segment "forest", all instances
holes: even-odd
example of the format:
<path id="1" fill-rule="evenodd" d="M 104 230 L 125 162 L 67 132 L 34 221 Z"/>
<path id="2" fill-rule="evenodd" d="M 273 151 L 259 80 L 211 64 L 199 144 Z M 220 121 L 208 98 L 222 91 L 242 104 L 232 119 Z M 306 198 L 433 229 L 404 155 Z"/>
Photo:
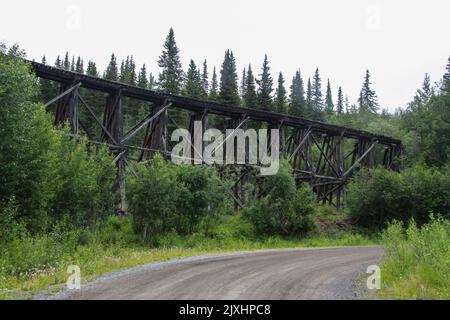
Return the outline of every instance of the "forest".
<path id="1" fill-rule="evenodd" d="M 433 84 L 427 73 L 408 105 L 392 113 L 380 106 L 371 82 L 370 70 L 361 75 L 361 90 L 357 102 L 350 102 L 341 86 L 333 93 L 331 79 L 322 80 L 318 67 L 310 78 L 297 69 L 289 76 L 272 72 L 267 54 L 259 67 L 249 65 L 239 73 L 233 51 L 226 50 L 221 68 L 208 66 L 207 60 L 195 63 L 192 59 L 185 70 L 181 63 L 181 53 L 171 27 L 162 48 L 162 52 L 157 63 L 161 72 L 156 76 L 148 72 L 145 65 L 137 66 L 132 54 L 122 60 L 112 53 L 105 71 L 99 70 L 94 61 L 64 53 L 51 65 L 43 56 L 42 63 L 75 72 L 161 92 L 218 102 L 224 105 L 247 107 L 293 115 L 400 139 L 404 147 L 399 170 L 393 171 L 382 168 L 360 169 L 348 187 L 348 207 L 338 211 L 330 205 L 317 202 L 310 186 L 296 184 L 289 161 L 283 160 L 278 173 L 264 180 L 265 187 L 271 191 L 246 208 L 237 210 L 225 190 L 232 182 L 214 166 L 175 165 L 156 155 L 152 161 L 138 167 L 139 178 L 127 171 L 127 200 L 130 208 L 123 214 L 118 214 L 119 195 L 116 186 L 116 163 L 108 148 L 91 145 L 88 138 L 101 135 L 86 113 L 79 114 L 84 126 L 80 139 L 74 139 L 67 125 L 55 127 L 50 113 L 45 111 L 44 104 L 59 94 L 57 84 L 51 81 L 37 78 L 26 60 L 26 52 L 17 45 L 0 45 L 0 298 L 28 299 L 44 288 L 64 283 L 68 264 L 79 264 L 87 281 L 105 273 L 153 261 L 159 261 L 202 253 L 273 248 L 383 244 L 388 255 L 382 267 L 385 278 L 379 298 L 449 299 L 450 276 L 450 58 L 439 82 Z M 124 127 L 130 128 L 143 117 L 151 105 L 125 98 L 123 105 L 126 115 Z M 103 112 L 104 96 L 100 93 L 86 90 L 84 97 L 98 115 Z M 170 111 L 180 125 L 188 126 L 175 109 Z M 221 127 L 220 119 L 212 119 L 214 125 Z"/>

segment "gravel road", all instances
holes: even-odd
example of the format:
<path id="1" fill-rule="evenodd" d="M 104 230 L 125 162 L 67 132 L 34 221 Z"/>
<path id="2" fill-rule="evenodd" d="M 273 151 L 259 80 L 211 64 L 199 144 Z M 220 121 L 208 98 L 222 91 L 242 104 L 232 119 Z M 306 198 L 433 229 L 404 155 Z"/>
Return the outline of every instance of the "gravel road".
<path id="1" fill-rule="evenodd" d="M 368 266 L 379 262 L 384 252 L 382 247 L 340 247 L 333 248 L 296 249 L 278 250 L 264 250 L 252 252 L 241 252 L 200 256 L 149 264 L 111 274 L 85 285 L 79 290 L 65 290 L 50 298 L 55 299 L 356 299 L 354 277 L 365 272 Z"/>

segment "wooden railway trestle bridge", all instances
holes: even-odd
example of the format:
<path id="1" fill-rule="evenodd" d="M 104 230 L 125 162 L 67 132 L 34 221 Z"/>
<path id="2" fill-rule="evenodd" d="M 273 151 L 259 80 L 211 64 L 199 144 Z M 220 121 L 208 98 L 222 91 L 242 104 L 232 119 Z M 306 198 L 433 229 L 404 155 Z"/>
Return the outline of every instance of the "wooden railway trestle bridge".
<path id="1" fill-rule="evenodd" d="M 30 62 L 33 69 L 39 78 L 53 81 L 59 84 L 59 94 L 45 104 L 48 111 L 54 108 L 55 124 L 70 123 L 72 134 L 77 136 L 83 127 L 79 117 L 79 111 L 82 107 L 97 125 L 100 133 L 99 138 L 88 137 L 90 143 L 107 145 L 114 154 L 118 169 L 116 186 L 121 195 L 121 210 L 126 210 L 125 193 L 125 169 L 127 165 L 135 175 L 131 160 L 141 162 L 151 160 L 157 152 L 168 158 L 171 152 L 170 128 L 178 124 L 170 117 L 169 108 L 182 110 L 188 118 L 190 132 L 193 132 L 193 121 L 202 121 L 204 131 L 208 128 L 208 115 L 222 120 L 227 129 L 246 128 L 249 122 L 272 129 L 279 129 L 280 141 L 280 156 L 289 160 L 292 165 L 297 183 L 308 182 L 317 195 L 318 200 L 334 205 L 339 209 L 346 206 L 346 184 L 357 168 L 381 165 L 388 169 L 399 170 L 398 160 L 403 148 L 400 140 L 355 129 L 333 125 L 294 116 L 255 109 L 232 106 L 153 91 L 68 71 L 34 62 Z M 235 165 L 236 179 L 230 193 L 236 204 L 242 207 L 252 201 L 254 195 L 246 195 L 245 185 L 258 180 L 251 165 Z M 148 113 L 142 120 L 125 132 L 124 127 L 124 112 L 121 101 L 126 98 L 148 103 Z M 103 115 L 99 117 L 80 94 L 80 90 L 93 90 L 103 92 L 105 96 Z M 140 137 L 139 146 L 129 141 L 136 141 L 136 137 Z"/>

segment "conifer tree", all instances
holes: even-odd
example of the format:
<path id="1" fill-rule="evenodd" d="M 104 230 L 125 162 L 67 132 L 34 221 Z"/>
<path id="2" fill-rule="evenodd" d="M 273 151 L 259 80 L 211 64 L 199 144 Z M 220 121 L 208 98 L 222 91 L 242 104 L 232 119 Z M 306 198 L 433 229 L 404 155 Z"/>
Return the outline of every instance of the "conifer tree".
<path id="1" fill-rule="evenodd" d="M 214 66 L 212 76 L 211 85 L 209 93 L 209 99 L 213 101 L 217 101 L 218 99 L 218 81 L 217 76 L 216 69 Z"/>
<path id="2" fill-rule="evenodd" d="M 241 79 L 240 92 L 241 97 L 243 98 L 245 94 L 246 82 L 246 68 L 244 67 Z"/>
<path id="3" fill-rule="evenodd" d="M 200 98 L 202 97 L 204 93 L 202 85 L 202 81 L 200 73 L 194 61 L 191 58 L 190 62 L 186 76 L 185 85 L 183 91 L 183 95 L 194 98 Z"/>
<path id="4" fill-rule="evenodd" d="M 316 70 L 313 78 L 312 89 L 312 99 L 313 105 L 316 110 L 321 110 L 323 107 L 323 100 L 321 88 L 321 80 L 318 67 Z"/>
<path id="5" fill-rule="evenodd" d="M 329 115 L 333 114 L 334 108 L 334 104 L 332 99 L 332 95 L 330 81 L 328 78 L 327 83 L 326 95 L 325 104 L 325 110 Z"/>
<path id="6" fill-rule="evenodd" d="M 148 89 L 150 90 L 154 90 L 156 86 L 155 79 L 152 73 L 149 73 L 148 85 Z"/>
<path id="7" fill-rule="evenodd" d="M 282 74 L 280 71 L 278 78 L 278 84 L 275 95 L 275 103 L 276 111 L 280 113 L 286 113 L 286 109 L 287 99 L 286 90 L 284 86 L 284 79 Z"/>
<path id="8" fill-rule="evenodd" d="M 203 94 L 203 98 L 205 98 L 208 96 L 209 86 L 209 78 L 208 73 L 207 60 L 205 59 L 203 63 L 203 68 L 201 80 L 202 84 Z"/>
<path id="9" fill-rule="evenodd" d="M 110 61 L 107 67 L 106 71 L 104 75 L 104 79 L 114 81 L 118 81 L 118 75 L 117 60 L 114 54 L 112 54 L 111 57 Z"/>
<path id="10" fill-rule="evenodd" d="M 341 115 L 344 111 L 344 102 L 342 90 L 341 86 L 339 86 L 338 91 L 337 103 L 336 107 L 336 111 L 338 115 Z"/>
<path id="11" fill-rule="evenodd" d="M 220 73 L 221 75 L 220 79 L 219 100 L 222 104 L 233 106 L 238 106 L 240 101 L 238 90 L 236 68 L 236 64 L 234 56 L 231 50 L 226 50 L 224 59 Z"/>
<path id="12" fill-rule="evenodd" d="M 68 52 L 66 52 L 64 60 L 63 67 L 66 70 L 70 70 L 70 63 L 69 56 Z"/>
<path id="13" fill-rule="evenodd" d="M 252 65 L 249 65 L 247 71 L 246 78 L 245 76 L 246 81 L 243 99 L 243 103 L 245 107 L 255 108 L 257 105 L 258 101 L 256 91 L 255 81 L 251 66 Z"/>
<path id="14" fill-rule="evenodd" d="M 84 74 L 84 68 L 83 61 L 80 56 L 78 56 L 75 67 L 75 71 L 78 73 Z"/>
<path id="15" fill-rule="evenodd" d="M 183 74 L 182 66 L 179 54 L 179 50 L 176 43 L 175 38 L 174 32 L 172 28 L 170 28 L 169 33 L 166 38 L 165 42 L 163 46 L 163 51 L 159 59 L 158 64 L 161 69 L 159 76 L 159 87 L 161 91 L 168 93 L 175 94 L 179 94 L 182 88 Z"/>
<path id="16" fill-rule="evenodd" d="M 141 88 L 147 89 L 148 87 L 147 73 L 145 64 L 144 63 L 140 70 L 137 83 L 137 86 Z"/>
<path id="17" fill-rule="evenodd" d="M 292 80 L 292 83 L 290 89 L 290 95 L 289 114 L 297 116 L 306 117 L 306 104 L 304 88 L 300 70 L 297 70 Z M 309 91 L 311 95 L 310 81 L 308 79 L 309 83 Z"/>
<path id="18" fill-rule="evenodd" d="M 55 65 L 55 67 L 59 68 L 63 68 L 63 64 L 62 60 L 61 60 L 59 55 L 58 55 L 54 65 Z"/>
<path id="19" fill-rule="evenodd" d="M 72 60 L 71 64 L 70 71 L 74 72 L 76 69 L 75 61 L 75 57 L 73 56 L 72 55 Z"/>
<path id="20" fill-rule="evenodd" d="M 99 76 L 97 68 L 95 62 L 89 61 L 88 60 L 88 65 L 86 70 L 86 74 L 90 76 L 97 77 Z"/>
<path id="21" fill-rule="evenodd" d="M 258 87 L 257 93 L 258 95 L 258 108 L 268 111 L 272 111 L 272 102 L 273 80 L 270 74 L 270 68 L 268 62 L 267 54 L 266 53 L 264 60 L 262 68 L 262 72 L 260 75 L 260 79 L 256 80 Z"/>
<path id="22" fill-rule="evenodd" d="M 376 113 L 378 109 L 378 103 L 376 93 L 370 87 L 371 84 L 370 79 L 370 75 L 369 70 L 366 70 L 366 73 L 363 85 L 361 90 L 360 95 L 358 102 L 359 102 L 360 111 L 364 110 L 369 112 Z"/>

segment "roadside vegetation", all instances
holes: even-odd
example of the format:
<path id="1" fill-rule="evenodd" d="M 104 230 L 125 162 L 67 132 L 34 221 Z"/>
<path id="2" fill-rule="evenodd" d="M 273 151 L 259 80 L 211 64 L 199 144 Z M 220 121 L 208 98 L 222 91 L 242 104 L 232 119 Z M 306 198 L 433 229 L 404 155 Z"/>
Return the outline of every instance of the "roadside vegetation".
<path id="1" fill-rule="evenodd" d="M 381 297 L 389 299 L 450 299 L 450 223 L 448 219 L 431 215 L 430 222 L 418 227 L 413 219 L 406 228 L 401 222 L 394 222 L 382 233 L 382 239 L 388 258 L 383 262 L 381 271 L 382 279 L 382 289 L 380 293 Z"/>
<path id="2" fill-rule="evenodd" d="M 0 148 L 0 298 L 31 298 L 34 293 L 49 286 L 63 284 L 67 278 L 67 265 L 80 265 L 84 282 L 105 273 L 145 263 L 205 253 L 281 248 L 384 244 L 387 255 L 382 267 L 382 289 L 379 296 L 386 298 L 448 299 L 450 283 L 449 249 L 450 179 L 450 83 L 447 78 L 433 91 L 425 84 L 406 110 L 393 115 L 348 105 L 348 112 L 317 112 L 313 115 L 321 120 L 393 136 L 405 141 L 404 171 L 394 172 L 379 168 L 368 170 L 359 168 L 348 190 L 349 207 L 339 213 L 329 206 L 317 203 L 310 186 L 297 185 L 288 162 L 281 161 L 279 173 L 263 181 L 265 190 L 249 209 L 236 210 L 226 190 L 228 181 L 213 167 L 173 165 L 157 157 L 136 169 L 137 178 L 129 172 L 127 179 L 129 210 L 126 216 L 115 216 L 119 196 L 116 191 L 114 158 L 107 149 L 93 146 L 84 139 L 73 139 L 65 127 L 55 128 L 42 103 L 49 83 L 37 80 L 26 63 L 14 57 L 24 55 L 17 47 L 0 47 Z M 234 61 L 233 53 L 227 52 L 228 64 Z"/>

